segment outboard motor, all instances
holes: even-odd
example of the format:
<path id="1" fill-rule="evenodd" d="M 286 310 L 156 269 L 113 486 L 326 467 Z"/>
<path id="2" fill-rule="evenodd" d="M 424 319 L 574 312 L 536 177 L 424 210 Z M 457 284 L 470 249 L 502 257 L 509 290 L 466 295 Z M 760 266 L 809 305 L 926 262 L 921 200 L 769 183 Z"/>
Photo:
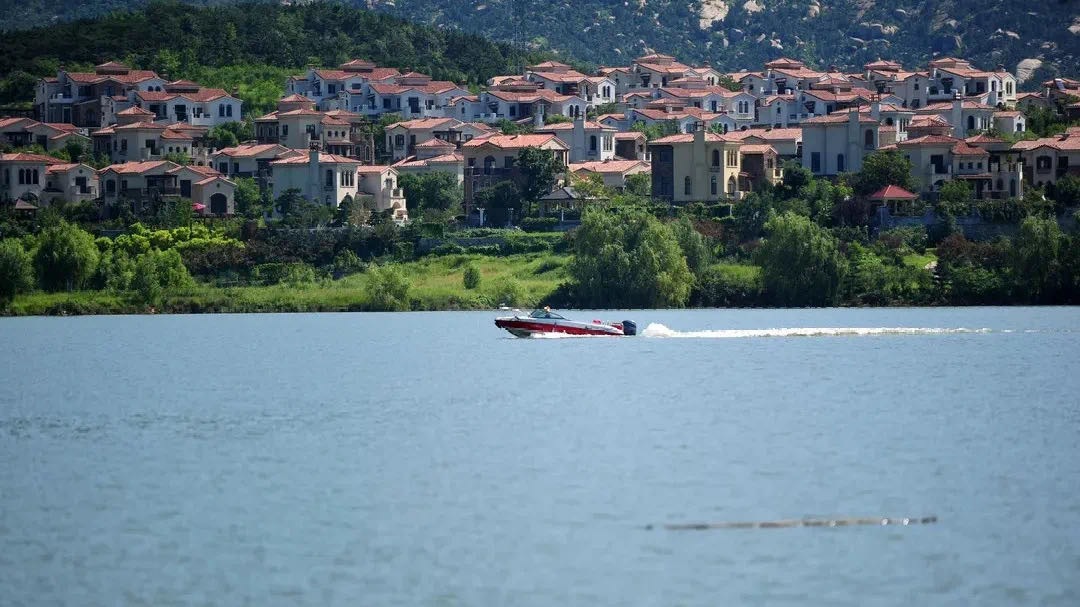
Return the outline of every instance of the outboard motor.
<path id="1" fill-rule="evenodd" d="M 637 334 L 637 327 L 635 322 L 631 320 L 622 320 L 623 334 L 626 336 L 633 336 Z"/>

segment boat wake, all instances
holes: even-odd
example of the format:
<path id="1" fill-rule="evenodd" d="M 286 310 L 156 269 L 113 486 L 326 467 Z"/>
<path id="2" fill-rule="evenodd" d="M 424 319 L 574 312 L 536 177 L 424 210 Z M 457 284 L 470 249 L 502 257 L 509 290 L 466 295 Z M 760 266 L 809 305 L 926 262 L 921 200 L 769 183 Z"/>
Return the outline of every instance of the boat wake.
<path id="1" fill-rule="evenodd" d="M 849 336 L 902 335 L 972 334 L 991 333 L 991 328 L 925 328 L 903 327 L 824 327 L 812 328 L 808 327 L 792 328 L 706 330 L 696 331 L 677 331 L 658 323 L 650 323 L 639 335 L 643 337 L 660 338 L 728 338 Z"/>

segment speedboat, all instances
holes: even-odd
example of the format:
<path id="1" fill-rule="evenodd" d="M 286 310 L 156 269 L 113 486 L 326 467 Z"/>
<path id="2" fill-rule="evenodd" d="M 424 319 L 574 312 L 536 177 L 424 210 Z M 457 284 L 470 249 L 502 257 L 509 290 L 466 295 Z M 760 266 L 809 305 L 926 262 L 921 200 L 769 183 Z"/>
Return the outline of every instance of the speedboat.
<path id="1" fill-rule="evenodd" d="M 629 336 L 636 335 L 636 323 L 629 320 L 624 320 L 620 322 L 604 322 L 599 320 L 585 321 L 577 321 L 568 319 L 556 313 L 551 312 L 549 308 L 535 310 L 527 316 L 520 316 L 500 317 L 495 319 L 495 325 L 518 337 L 529 337 L 535 334 L 556 333 L 575 335 L 616 336 Z"/>

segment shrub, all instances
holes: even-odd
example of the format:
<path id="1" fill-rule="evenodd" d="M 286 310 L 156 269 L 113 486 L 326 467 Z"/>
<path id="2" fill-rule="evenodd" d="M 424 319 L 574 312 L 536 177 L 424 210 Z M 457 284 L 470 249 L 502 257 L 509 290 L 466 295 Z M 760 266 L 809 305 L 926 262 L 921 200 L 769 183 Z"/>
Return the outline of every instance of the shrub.
<path id="1" fill-rule="evenodd" d="M 759 272 L 755 266 L 718 266 L 706 268 L 698 278 L 696 285 L 691 294 L 691 304 L 700 307 L 742 307 L 760 305 L 763 301 L 762 285 Z"/>
<path id="2" fill-rule="evenodd" d="M 465 289 L 470 290 L 477 288 L 480 284 L 481 280 L 481 276 L 479 270 L 474 265 L 470 264 L 465 269 L 463 275 L 463 285 Z"/>
<path id="3" fill-rule="evenodd" d="M 447 243 L 440 245 L 431 250 L 431 254 L 437 256 L 460 255 L 465 253 L 465 248 L 459 245 L 452 243 Z"/>
<path id="4" fill-rule="evenodd" d="M 44 289 L 54 291 L 65 289 L 69 291 L 79 288 L 93 276 L 98 263 L 100 254 L 92 236 L 76 226 L 61 221 L 58 225 L 46 229 L 41 233 L 34 263 L 41 284 Z"/>
<path id="5" fill-rule="evenodd" d="M 0 242 L 0 303 L 8 302 L 13 299 L 16 294 L 30 289 L 33 285 L 33 269 L 30 255 L 24 249 L 21 243 L 15 239 L 7 239 Z"/>
<path id="6" fill-rule="evenodd" d="M 882 243 L 886 248 L 901 251 L 913 251 L 921 254 L 925 253 L 927 242 L 927 232 L 924 226 L 909 226 L 905 227 L 900 227 L 881 232 L 878 237 L 878 241 Z"/>
<path id="7" fill-rule="evenodd" d="M 507 277 L 500 279 L 496 282 L 492 291 L 492 299 L 496 305 L 515 306 L 526 305 L 528 297 L 527 294 L 518 281 L 512 278 Z"/>
<path id="8" fill-rule="evenodd" d="M 520 224 L 520 228 L 527 232 L 543 232 L 552 231 L 558 223 L 558 219 L 554 217 L 526 217 L 521 220 Z"/>
<path id="9" fill-rule="evenodd" d="M 464 248 L 464 253 L 489 256 L 498 256 L 501 252 L 501 248 L 497 245 L 475 245 Z"/>
<path id="10" fill-rule="evenodd" d="M 131 287 L 135 293 L 137 301 L 146 305 L 159 306 L 164 293 L 169 290 L 191 286 L 193 282 L 178 252 L 174 250 L 160 251 L 156 250 L 142 255 L 135 261 Z"/>
<path id="11" fill-rule="evenodd" d="M 308 264 L 301 262 L 291 263 L 270 263 L 257 265 L 252 270 L 252 281 L 269 286 L 283 284 L 294 287 L 305 286 L 315 282 L 317 275 L 314 268 Z"/>
<path id="12" fill-rule="evenodd" d="M 409 281 L 399 268 L 391 266 L 383 266 L 371 269 L 365 288 L 367 299 L 368 309 L 375 311 L 397 311 L 409 309 L 408 293 L 410 286 Z"/>
<path id="13" fill-rule="evenodd" d="M 351 250 L 345 249 L 336 256 L 331 267 L 331 271 L 334 277 L 338 278 L 358 273 L 363 272 L 366 264 Z"/>

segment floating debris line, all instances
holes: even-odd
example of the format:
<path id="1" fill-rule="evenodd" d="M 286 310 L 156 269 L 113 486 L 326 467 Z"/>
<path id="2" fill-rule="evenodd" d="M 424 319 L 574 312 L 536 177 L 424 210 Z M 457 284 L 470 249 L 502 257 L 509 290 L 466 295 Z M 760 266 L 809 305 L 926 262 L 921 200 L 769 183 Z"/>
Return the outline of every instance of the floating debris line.
<path id="1" fill-rule="evenodd" d="M 729 529 L 762 529 L 800 527 L 835 527 L 861 525 L 886 526 L 890 525 L 905 526 L 920 524 L 932 524 L 937 522 L 937 516 L 892 518 L 887 517 L 865 518 L 811 519 L 793 519 L 773 521 L 706 523 L 668 524 L 661 525 L 663 529 L 676 531 L 693 530 Z M 650 530 L 657 526 L 649 524 L 645 528 Z"/>

